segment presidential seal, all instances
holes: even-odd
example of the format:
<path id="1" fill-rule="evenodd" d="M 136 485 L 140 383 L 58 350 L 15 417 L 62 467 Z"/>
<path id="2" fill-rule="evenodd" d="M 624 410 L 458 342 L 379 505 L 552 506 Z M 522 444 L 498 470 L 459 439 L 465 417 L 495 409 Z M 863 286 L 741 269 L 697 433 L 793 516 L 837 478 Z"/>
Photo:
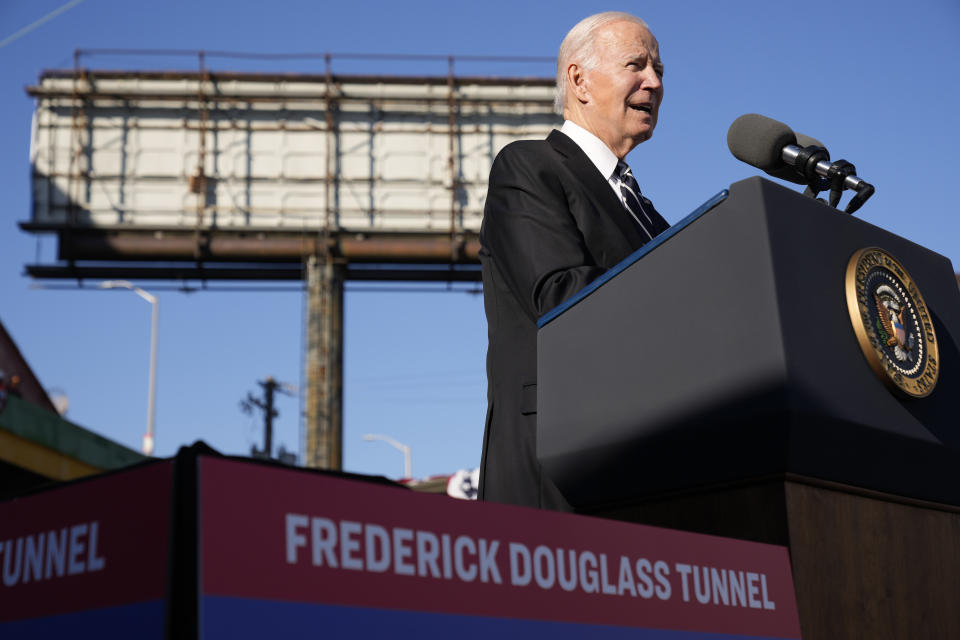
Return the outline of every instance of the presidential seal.
<path id="1" fill-rule="evenodd" d="M 915 283 L 899 261 L 882 249 L 872 247 L 859 250 L 850 259 L 846 272 L 846 298 L 852 325 L 863 353 L 876 374 L 892 388 L 912 397 L 925 397 L 932 392 L 938 379 L 939 369 L 938 345 L 932 321 L 925 303 Z"/>

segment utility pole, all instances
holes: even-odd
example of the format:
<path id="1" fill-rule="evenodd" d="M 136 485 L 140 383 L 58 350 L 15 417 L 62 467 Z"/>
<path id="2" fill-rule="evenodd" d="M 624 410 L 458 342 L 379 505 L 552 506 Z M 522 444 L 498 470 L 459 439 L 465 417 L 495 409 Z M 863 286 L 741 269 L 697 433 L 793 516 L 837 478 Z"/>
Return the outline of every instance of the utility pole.
<path id="1" fill-rule="evenodd" d="M 251 456 L 257 458 L 272 459 L 273 419 L 279 415 L 274 406 L 274 395 L 278 391 L 287 395 L 293 395 L 290 389 L 291 385 L 287 385 L 276 381 L 271 375 L 264 380 L 257 383 L 263 388 L 263 399 L 256 398 L 249 391 L 246 398 L 240 404 L 242 411 L 249 415 L 257 408 L 264 412 L 264 446 L 263 450 L 258 450 L 255 445 L 251 447 Z"/>

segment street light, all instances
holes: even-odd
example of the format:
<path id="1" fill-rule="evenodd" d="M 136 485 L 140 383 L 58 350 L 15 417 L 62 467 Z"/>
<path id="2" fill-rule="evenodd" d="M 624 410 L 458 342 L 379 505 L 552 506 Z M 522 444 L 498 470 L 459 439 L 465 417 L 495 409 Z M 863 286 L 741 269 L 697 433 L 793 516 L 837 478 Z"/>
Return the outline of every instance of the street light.
<path id="1" fill-rule="evenodd" d="M 388 436 L 379 434 L 367 434 L 362 437 L 367 441 L 384 441 L 402 452 L 404 456 L 404 478 L 412 478 L 411 450 L 409 446 L 401 443 Z"/>
<path id="2" fill-rule="evenodd" d="M 109 280 L 99 284 L 100 289 L 127 289 L 132 291 L 152 305 L 151 340 L 149 384 L 147 430 L 143 437 L 142 452 L 146 455 L 152 455 L 154 450 L 154 437 L 156 382 L 157 338 L 159 301 L 155 296 L 127 281 L 121 280 Z"/>

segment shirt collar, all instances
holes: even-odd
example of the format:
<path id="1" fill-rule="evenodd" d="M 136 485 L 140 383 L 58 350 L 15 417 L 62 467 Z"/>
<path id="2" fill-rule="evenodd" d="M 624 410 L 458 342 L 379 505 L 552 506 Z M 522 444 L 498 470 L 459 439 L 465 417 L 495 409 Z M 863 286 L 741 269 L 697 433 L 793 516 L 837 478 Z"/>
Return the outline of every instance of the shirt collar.
<path id="1" fill-rule="evenodd" d="M 572 121 L 566 119 L 560 131 L 572 139 L 582 150 L 605 178 L 609 180 L 614 173 L 620 159 L 596 136 Z"/>

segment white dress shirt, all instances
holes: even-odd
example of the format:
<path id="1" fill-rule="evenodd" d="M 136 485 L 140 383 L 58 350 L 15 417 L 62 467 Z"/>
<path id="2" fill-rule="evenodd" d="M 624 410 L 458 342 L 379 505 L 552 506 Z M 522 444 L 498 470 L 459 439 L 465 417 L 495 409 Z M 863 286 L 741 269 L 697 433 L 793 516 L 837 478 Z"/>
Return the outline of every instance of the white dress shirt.
<path id="1" fill-rule="evenodd" d="M 604 177 L 619 200 L 627 207 L 620 186 L 620 179 L 616 171 L 619 158 L 596 136 L 570 120 L 566 120 L 559 130 L 573 140 L 583 151 Z"/>
<path id="2" fill-rule="evenodd" d="M 655 225 L 640 199 L 639 187 L 635 184 L 633 189 L 629 184 L 625 184 L 617 169 L 621 161 L 599 138 L 574 122 L 566 120 L 560 131 L 569 137 L 578 145 L 606 179 L 611 188 L 625 209 L 648 237 L 652 240 L 655 234 Z M 635 208 L 626 202 L 627 192 L 631 193 L 636 202 Z M 641 216 L 645 217 L 646 223 L 641 220 Z M 634 177 L 630 182 L 636 182 Z M 624 162 L 623 166 L 628 167 Z"/>

